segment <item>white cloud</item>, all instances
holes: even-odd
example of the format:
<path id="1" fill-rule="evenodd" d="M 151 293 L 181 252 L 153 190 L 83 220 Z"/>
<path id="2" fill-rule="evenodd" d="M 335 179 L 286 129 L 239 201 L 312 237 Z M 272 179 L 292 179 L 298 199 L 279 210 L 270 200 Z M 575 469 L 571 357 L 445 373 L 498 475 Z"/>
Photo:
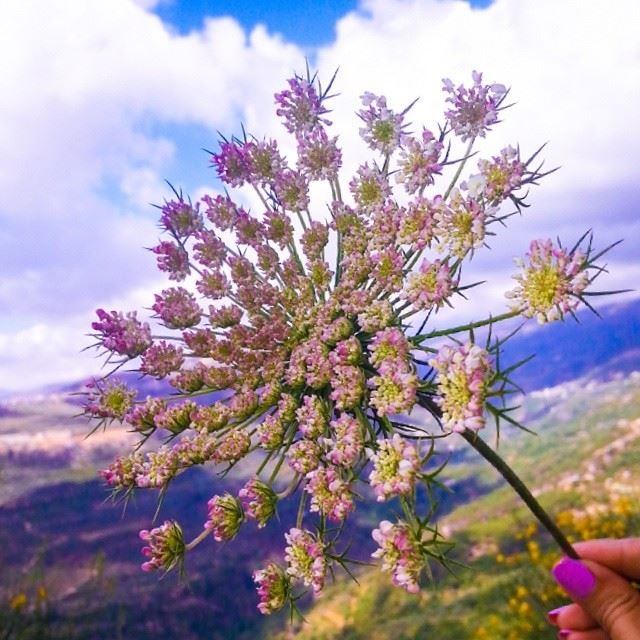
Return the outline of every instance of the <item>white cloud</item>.
<path id="1" fill-rule="evenodd" d="M 16 381 L 46 352 L 48 365 L 38 370 L 52 379 L 76 376 L 74 337 L 95 307 L 121 292 L 135 308 L 148 300 L 129 296 L 130 291 L 147 292 L 155 279 L 152 257 L 140 248 L 156 241 L 155 213 L 146 203 L 161 202 L 167 191 L 162 182 L 180 147 L 180 139 L 171 133 L 172 124 L 198 125 L 214 132 L 238 133 L 241 119 L 256 135 L 282 136 L 272 109 L 272 94 L 294 70 L 304 69 L 303 51 L 258 27 L 248 34 L 232 18 L 207 19 L 202 30 L 180 37 L 149 12 L 155 0 L 53 0 L 11 0 L 3 3 L 0 25 L 0 82 L 3 87 L 0 108 L 0 309 L 13 311 L 11 322 L 0 317 L 0 388 Z M 472 69 L 484 70 L 485 78 L 510 84 L 515 104 L 488 142 L 485 154 L 517 141 L 526 152 L 548 140 L 548 166 L 563 165 L 532 197 L 534 207 L 505 234 L 492 242 L 493 252 L 477 259 L 477 270 L 495 279 L 484 298 L 493 300 L 512 269 L 511 256 L 525 250 L 528 238 L 560 233 L 569 240 L 591 225 L 603 244 L 626 235 L 630 240 L 614 255 L 615 286 L 632 286 L 637 278 L 640 192 L 637 187 L 637 158 L 640 151 L 640 128 L 635 125 L 640 107 L 640 31 L 635 0 L 600 1 L 560 0 L 497 0 L 486 10 L 472 10 L 466 2 L 451 0 L 366 0 L 337 24 L 337 40 L 314 55 L 325 79 L 339 66 L 333 117 L 345 151 L 345 179 L 365 154 L 354 113 L 363 90 L 385 93 L 396 110 L 421 96 L 411 115 L 414 123 L 434 127 L 443 109 L 442 76 L 467 83 Z"/>

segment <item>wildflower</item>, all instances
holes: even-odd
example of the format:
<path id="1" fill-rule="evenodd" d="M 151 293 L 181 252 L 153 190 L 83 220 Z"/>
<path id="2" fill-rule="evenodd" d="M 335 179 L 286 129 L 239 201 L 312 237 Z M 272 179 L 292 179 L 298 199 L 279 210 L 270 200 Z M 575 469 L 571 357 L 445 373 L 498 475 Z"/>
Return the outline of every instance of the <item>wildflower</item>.
<path id="1" fill-rule="evenodd" d="M 506 93 L 506 89 L 502 84 L 482 85 L 482 73 L 474 71 L 472 75 L 474 85 L 468 89 L 461 85 L 455 89 L 450 79 L 443 79 L 443 90 L 450 95 L 445 99 L 454 107 L 446 111 L 446 116 L 453 130 L 463 141 L 477 137 L 484 137 L 491 126 L 498 121 L 498 112 L 500 104 Z"/>
<path id="2" fill-rule="evenodd" d="M 520 187 L 523 174 L 526 168 L 524 163 L 520 161 L 519 152 L 509 145 L 500 152 L 499 156 L 493 157 L 492 161 L 482 160 L 478 162 L 480 173 L 470 177 L 466 185 L 473 197 L 481 196 L 490 205 L 498 205 Z"/>
<path id="3" fill-rule="evenodd" d="M 333 466 L 319 467 L 307 474 L 307 482 L 304 489 L 311 497 L 310 512 L 320 512 L 331 520 L 341 522 L 355 507 L 349 485 L 341 476 L 337 468 Z"/>
<path id="4" fill-rule="evenodd" d="M 144 403 L 134 405 L 125 416 L 127 422 L 132 428 L 141 433 L 146 433 L 156 429 L 156 416 L 166 410 L 166 402 L 159 398 L 147 397 Z"/>
<path id="5" fill-rule="evenodd" d="M 263 185 L 273 183 L 285 168 L 285 162 L 278 150 L 277 141 L 271 140 L 268 142 L 249 142 L 244 145 L 243 149 L 245 162 L 249 176 L 248 180 L 253 184 L 261 184 Z"/>
<path id="6" fill-rule="evenodd" d="M 393 321 L 393 309 L 388 300 L 375 301 L 358 315 L 358 322 L 362 330 L 372 334 L 388 326 Z"/>
<path id="7" fill-rule="evenodd" d="M 251 178 L 250 168 L 242 145 L 232 142 L 224 141 L 220 143 L 220 153 L 212 155 L 212 164 L 215 168 L 219 178 L 225 183 L 235 187 L 240 187 Z"/>
<path id="8" fill-rule="evenodd" d="M 305 256 L 310 261 L 321 257 L 324 249 L 328 241 L 328 229 L 326 225 L 314 221 L 302 234 L 301 242 Z"/>
<path id="9" fill-rule="evenodd" d="M 358 115 L 366 125 L 360 129 L 360 135 L 370 148 L 387 155 L 391 154 L 399 145 L 402 134 L 404 114 L 396 114 L 387 107 L 386 97 L 378 96 L 366 91 L 361 97 L 362 105 L 369 108 L 358 111 Z"/>
<path id="10" fill-rule="evenodd" d="M 106 469 L 99 471 L 99 475 L 104 478 L 108 485 L 117 491 L 134 489 L 137 483 L 137 478 L 142 468 L 144 461 L 144 456 L 140 452 L 136 451 L 129 455 L 116 458 Z"/>
<path id="11" fill-rule="evenodd" d="M 436 234 L 441 243 L 440 250 L 448 248 L 452 255 L 462 259 L 467 253 L 484 245 L 487 212 L 474 198 L 464 198 L 459 189 L 455 188 L 451 193 L 449 203 L 438 208 L 435 214 L 436 228 Z"/>
<path id="12" fill-rule="evenodd" d="M 514 300 L 513 308 L 518 310 L 526 317 L 536 317 L 540 324 L 563 318 L 566 313 L 573 313 L 579 304 L 581 295 L 589 282 L 589 276 L 586 270 L 587 260 L 580 250 L 570 252 L 560 247 L 554 247 L 551 240 L 535 240 L 531 244 L 527 254 L 528 266 L 521 260 L 515 260 L 523 272 L 513 277 L 518 283 L 515 289 L 507 293 L 507 297 Z"/>
<path id="13" fill-rule="evenodd" d="M 359 405 L 364 395 L 366 389 L 365 378 L 364 374 L 361 368 L 349 365 L 339 365 L 333 368 L 330 383 L 332 389 L 330 397 L 335 403 L 336 408 L 342 411 L 352 409 Z"/>
<path id="14" fill-rule="evenodd" d="M 208 195 L 204 195 L 202 200 L 207 206 L 205 214 L 212 224 L 217 227 L 220 231 L 226 231 L 232 228 L 235 224 L 236 219 L 240 215 L 242 208 L 236 205 L 229 196 L 225 196 L 219 195 L 214 198 Z"/>
<path id="15" fill-rule="evenodd" d="M 290 87 L 274 95 L 277 107 L 276 114 L 284 119 L 284 125 L 288 132 L 298 135 L 311 132 L 319 128 L 322 124 L 329 125 L 330 121 L 321 116 L 329 112 L 322 104 L 322 100 L 311 81 L 297 76 L 286 81 Z"/>
<path id="16" fill-rule="evenodd" d="M 301 580 L 305 586 L 311 586 L 316 595 L 323 589 L 327 567 L 327 563 L 324 553 L 324 545 L 311 532 L 297 528 L 292 528 L 284 535 L 288 545 L 285 549 L 285 556 L 288 566 L 286 573 L 290 576 Z"/>
<path id="17" fill-rule="evenodd" d="M 285 432 L 285 426 L 282 419 L 276 414 L 271 414 L 266 416 L 264 420 L 258 426 L 257 433 L 259 441 L 262 447 L 270 451 L 278 449 L 283 443 Z"/>
<path id="18" fill-rule="evenodd" d="M 336 178 L 342 163 L 342 154 L 337 145 L 337 137 L 330 138 L 324 129 L 316 128 L 303 138 L 298 138 L 298 170 L 308 180 L 331 180 Z"/>
<path id="19" fill-rule="evenodd" d="M 278 565 L 274 563 L 269 563 L 264 569 L 253 572 L 253 579 L 257 586 L 257 590 L 259 598 L 259 603 L 257 606 L 261 614 L 268 615 L 281 609 L 285 605 L 289 598 L 290 592 L 290 582 L 289 578 L 283 569 Z"/>
<path id="20" fill-rule="evenodd" d="M 408 524 L 404 522 L 392 523 L 385 520 L 379 523 L 378 528 L 372 531 L 372 536 L 379 547 L 371 556 L 382 561 L 381 570 L 392 574 L 392 580 L 395 585 L 403 588 L 410 593 L 417 593 L 419 589 L 418 579 L 423 566 L 419 542 L 415 537 Z"/>
<path id="21" fill-rule="evenodd" d="M 215 459 L 219 462 L 228 462 L 233 463 L 244 457 L 248 451 L 251 443 L 249 437 L 245 432 L 237 430 L 233 430 L 220 442 L 215 453 Z"/>
<path id="22" fill-rule="evenodd" d="M 215 270 L 220 268 L 224 263 L 227 256 L 228 250 L 224 242 L 215 231 L 208 229 L 202 229 L 195 235 L 196 241 L 193 246 L 193 253 L 194 257 L 201 265 Z M 242 214 L 238 213 L 237 218 Z"/>
<path id="23" fill-rule="evenodd" d="M 485 426 L 484 406 L 491 374 L 491 366 L 487 352 L 478 346 L 470 343 L 454 347 L 445 344 L 438 352 L 437 356 L 428 362 L 438 373 L 438 387 L 441 394 L 434 399 L 441 408 L 444 428 L 459 432 L 469 429 L 476 431 Z"/>
<path id="24" fill-rule="evenodd" d="M 191 415 L 196 409 L 196 405 L 192 400 L 188 400 L 176 404 L 155 415 L 155 423 L 157 427 L 166 429 L 172 433 L 177 434 L 187 429 L 191 426 Z"/>
<path id="25" fill-rule="evenodd" d="M 192 327 L 200 322 L 202 312 L 193 295 L 185 289 L 181 287 L 176 287 L 164 290 L 160 294 L 155 294 L 155 304 L 151 307 L 158 315 L 169 329 L 184 329 Z"/>
<path id="26" fill-rule="evenodd" d="M 199 210 L 199 202 L 195 207 L 189 202 L 185 202 L 181 195 L 177 200 L 165 202 L 161 209 L 161 216 L 160 221 L 163 228 L 171 233 L 177 238 L 183 239 L 193 235 L 202 228 L 203 221 L 202 216 Z"/>
<path id="27" fill-rule="evenodd" d="M 405 137 L 400 153 L 399 168 L 396 178 L 398 183 L 403 183 L 406 191 L 410 194 L 423 191 L 428 186 L 434 183 L 434 176 L 442 173 L 442 165 L 437 161 L 443 149 L 443 143 L 436 139 L 431 131 L 425 128 L 422 132 L 421 140 Z"/>
<path id="28" fill-rule="evenodd" d="M 89 390 L 89 394 L 84 407 L 84 411 L 85 415 L 98 418 L 115 419 L 122 421 L 132 407 L 137 391 L 128 388 L 122 381 L 116 380 L 109 380 L 101 382 L 95 380 L 90 382 L 86 385 Z"/>
<path id="29" fill-rule="evenodd" d="M 211 529 L 214 539 L 218 542 L 228 541 L 234 538 L 237 534 L 244 519 L 244 513 L 239 500 L 227 492 L 224 496 L 216 495 L 209 500 L 208 505 L 208 518 L 204 525 L 205 529 Z"/>
<path id="30" fill-rule="evenodd" d="M 157 255 L 157 263 L 159 270 L 168 273 L 171 280 L 182 281 L 190 274 L 188 255 L 184 248 L 172 242 L 167 241 L 163 241 L 150 250 Z"/>
<path id="31" fill-rule="evenodd" d="M 338 466 L 349 467 L 353 465 L 359 458 L 363 449 L 363 438 L 361 424 L 352 416 L 343 412 L 340 417 L 331 421 L 330 426 L 335 439 L 327 438 L 322 439 L 325 445 L 330 448 L 326 455 L 326 459 L 331 463 Z"/>
<path id="32" fill-rule="evenodd" d="M 413 251 L 420 251 L 430 246 L 434 236 L 435 228 L 435 213 L 441 205 L 441 197 L 438 196 L 432 200 L 421 196 L 409 203 L 405 214 L 400 221 L 398 231 L 398 242 L 401 244 L 410 244 Z"/>
<path id="33" fill-rule="evenodd" d="M 382 502 L 393 496 L 410 493 L 413 489 L 420 463 L 416 449 L 413 445 L 406 443 L 397 432 L 391 439 L 377 440 L 377 451 L 369 456 L 374 466 L 369 477 L 369 484 L 373 488 L 378 502 Z"/>
<path id="34" fill-rule="evenodd" d="M 140 371 L 145 374 L 160 379 L 181 368 L 184 362 L 184 355 L 182 347 L 162 341 L 150 345 L 143 355 L 140 367 Z"/>
<path id="35" fill-rule="evenodd" d="M 259 528 L 263 528 L 274 514 L 276 509 L 277 500 L 277 496 L 271 487 L 256 478 L 251 478 L 240 490 L 238 496 L 246 517 L 256 520 Z"/>
<path id="36" fill-rule="evenodd" d="M 167 572 L 183 562 L 186 549 L 182 529 L 176 521 L 167 520 L 159 527 L 150 530 L 141 530 L 139 536 L 146 543 L 141 552 L 149 559 L 141 565 L 142 570 L 147 572 L 159 569 L 163 569 Z"/>
<path id="37" fill-rule="evenodd" d="M 315 439 L 324 433 L 328 420 L 327 415 L 327 411 L 321 398 L 315 395 L 307 395 L 303 397 L 301 406 L 297 409 L 295 414 L 298 424 L 298 429 L 305 438 L 310 439 Z"/>
<path id="38" fill-rule="evenodd" d="M 243 313 L 242 309 L 235 305 L 224 305 L 217 308 L 210 306 L 209 309 L 209 322 L 213 327 L 225 329 L 240 323 Z"/>
<path id="39" fill-rule="evenodd" d="M 430 310 L 434 308 L 439 309 L 448 301 L 459 281 L 453 280 L 450 268 L 447 263 L 439 260 L 432 262 L 425 259 L 421 263 L 419 271 L 409 274 L 405 288 L 401 296 L 411 301 L 415 309 Z"/>
<path id="40" fill-rule="evenodd" d="M 109 314 L 102 309 L 97 309 L 96 313 L 100 322 L 92 322 L 92 328 L 97 331 L 100 342 L 105 349 L 132 358 L 141 355 L 152 343 L 150 328 L 147 323 L 140 323 L 137 319 L 136 312 L 130 312 L 125 315 L 119 312 L 113 311 Z"/>
<path id="41" fill-rule="evenodd" d="M 334 348 L 329 355 L 329 360 L 334 367 L 338 365 L 359 365 L 362 355 L 362 346 L 359 340 L 354 335 L 344 340 L 337 342 Z M 351 330 L 353 330 L 351 323 L 349 323 Z"/>
<path id="42" fill-rule="evenodd" d="M 309 206 L 310 201 L 309 192 L 309 184 L 307 179 L 303 173 L 285 169 L 279 173 L 275 180 L 274 189 L 275 194 L 281 204 L 286 210 L 294 212 L 300 212 L 306 210 Z"/>
<path id="43" fill-rule="evenodd" d="M 370 362 L 378 369 L 385 363 L 391 364 L 396 368 L 400 370 L 406 370 L 410 347 L 408 340 L 402 331 L 396 327 L 389 327 L 377 332 L 368 347 L 370 353 L 369 358 Z"/>
<path id="44" fill-rule="evenodd" d="M 291 445 L 287 452 L 287 459 L 290 467 L 300 475 L 305 475 L 314 470 L 318 467 L 321 453 L 321 449 L 319 445 L 312 440 L 304 439 Z"/>
<path id="45" fill-rule="evenodd" d="M 401 290 L 403 283 L 404 269 L 404 255 L 395 247 L 389 247 L 382 250 L 378 250 L 371 253 L 371 260 L 373 264 L 373 268 L 371 276 L 376 285 L 376 290 L 396 291 Z"/>
<path id="46" fill-rule="evenodd" d="M 415 404 L 418 382 L 416 374 L 404 368 L 397 368 L 397 361 L 384 361 L 380 369 L 380 375 L 371 378 L 370 383 L 373 389 L 370 395 L 370 402 L 380 416 L 385 416 L 409 412 Z"/>
<path id="47" fill-rule="evenodd" d="M 370 212 L 377 207 L 382 205 L 390 193 L 390 187 L 384 174 L 376 167 L 369 166 L 369 163 L 364 163 L 358 170 L 356 175 L 349 184 L 350 189 L 358 206 L 365 212 Z"/>
<path id="48" fill-rule="evenodd" d="M 209 433 L 222 429 L 227 424 L 230 417 L 230 411 L 228 407 L 220 401 L 207 406 L 200 406 L 191 413 L 191 419 L 193 427 L 198 430 Z"/>

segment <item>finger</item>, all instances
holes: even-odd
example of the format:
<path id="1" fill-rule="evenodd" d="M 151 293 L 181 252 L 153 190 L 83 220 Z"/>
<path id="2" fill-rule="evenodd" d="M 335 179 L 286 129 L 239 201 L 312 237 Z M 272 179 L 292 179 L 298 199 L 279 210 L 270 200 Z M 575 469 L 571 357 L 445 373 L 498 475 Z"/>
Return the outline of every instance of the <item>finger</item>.
<path id="1" fill-rule="evenodd" d="M 640 580 L 640 538 L 628 538 L 619 540 L 611 539 L 600 539 L 576 543 L 574 547 L 580 558 L 596 562 L 609 568 L 616 573 L 633 580 Z"/>
<path id="2" fill-rule="evenodd" d="M 633 638 L 640 638 L 640 593 L 626 580 L 607 568 L 591 561 L 581 561 L 565 558 L 553 567 L 552 573 L 557 582 L 568 592 L 570 596 L 588 612 L 610 636 L 612 640 L 629 640 Z"/>
<path id="3" fill-rule="evenodd" d="M 610 640 L 610 637 L 603 631 L 601 629 L 597 629 L 588 631 L 580 631 L 569 629 L 561 629 L 557 636 L 559 640 Z"/>
<path id="4" fill-rule="evenodd" d="M 547 616 L 550 622 L 562 629 L 585 630 L 597 629 L 599 626 L 596 620 L 578 604 L 570 604 L 549 612 Z"/>

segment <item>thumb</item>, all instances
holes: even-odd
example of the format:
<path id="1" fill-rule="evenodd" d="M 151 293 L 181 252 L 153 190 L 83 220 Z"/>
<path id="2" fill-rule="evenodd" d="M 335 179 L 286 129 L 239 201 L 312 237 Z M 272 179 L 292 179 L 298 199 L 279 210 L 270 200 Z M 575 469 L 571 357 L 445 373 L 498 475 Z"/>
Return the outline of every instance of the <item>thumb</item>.
<path id="1" fill-rule="evenodd" d="M 640 593 L 627 580 L 605 567 L 596 563 L 565 558 L 553 567 L 552 574 L 560 586 L 596 620 L 612 640 L 640 640 Z"/>

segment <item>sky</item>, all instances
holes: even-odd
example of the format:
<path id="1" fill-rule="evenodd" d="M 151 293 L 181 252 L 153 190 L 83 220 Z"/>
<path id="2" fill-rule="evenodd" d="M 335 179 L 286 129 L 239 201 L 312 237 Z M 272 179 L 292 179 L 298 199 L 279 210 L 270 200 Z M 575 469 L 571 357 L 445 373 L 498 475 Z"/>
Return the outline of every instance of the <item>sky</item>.
<path id="1" fill-rule="evenodd" d="M 473 69 L 483 71 L 485 79 L 509 85 L 514 103 L 480 150 L 484 158 L 508 144 L 520 144 L 524 156 L 545 142 L 546 167 L 562 166 L 530 195 L 531 208 L 472 261 L 473 275 L 488 282 L 460 314 L 468 316 L 504 310 L 515 256 L 524 254 L 531 238 L 560 236 L 567 244 L 592 227 L 599 247 L 624 238 L 608 259 L 610 274 L 601 280 L 604 288 L 636 288 L 640 275 L 640 185 L 638 165 L 640 154 L 640 28 L 635 0 L 499 0 L 469 3 L 464 0 L 209 1 L 199 0 L 3 0 L 0 9 L 0 392 L 77 380 L 97 371 L 100 363 L 91 352 L 83 352 L 96 308 L 128 310 L 149 308 L 155 292 L 166 286 L 147 250 L 159 240 L 156 204 L 171 196 L 166 180 L 195 196 L 221 191 L 203 148 L 214 149 L 219 134 L 239 134 L 241 121 L 254 135 L 286 139 L 273 111 L 273 95 L 294 72 L 304 72 L 305 59 L 327 79 L 339 67 L 331 117 L 344 149 L 343 184 L 368 154 L 358 135 L 359 96 L 366 90 L 386 95 L 390 106 L 398 111 L 420 96 L 410 115 L 414 125 L 435 127 L 444 112 L 442 77 L 468 83 Z"/>

